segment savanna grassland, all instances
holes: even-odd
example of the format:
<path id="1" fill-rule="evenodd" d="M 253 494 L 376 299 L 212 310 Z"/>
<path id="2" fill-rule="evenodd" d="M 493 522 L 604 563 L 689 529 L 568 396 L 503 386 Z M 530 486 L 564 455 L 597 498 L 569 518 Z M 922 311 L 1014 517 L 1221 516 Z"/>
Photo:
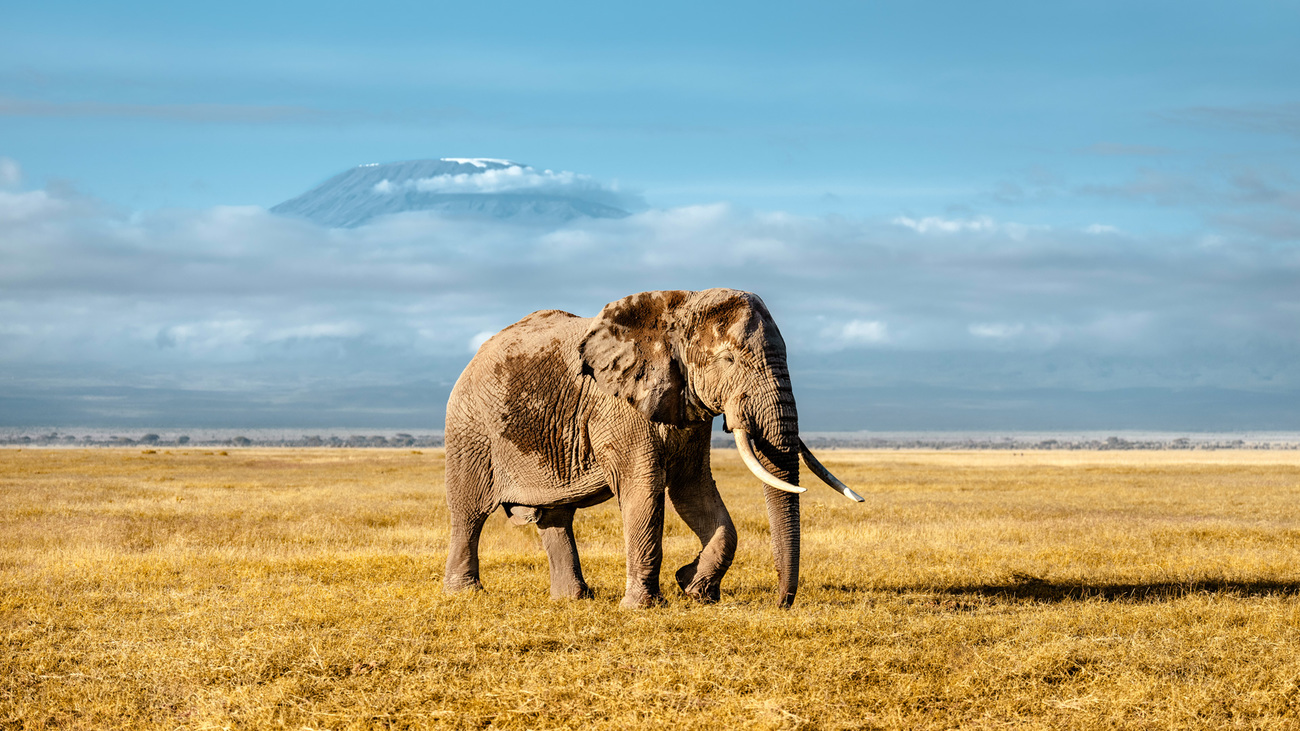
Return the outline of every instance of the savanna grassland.
<path id="1" fill-rule="evenodd" d="M 612 503 L 579 513 L 576 531 L 594 601 L 549 602 L 546 560 L 533 527 L 513 527 L 494 515 L 483 540 L 484 594 L 444 595 L 440 585 L 445 537 L 442 453 L 434 450 L 0 450 L 0 727 L 7 728 L 951 728 L 1300 728 L 1300 452 L 824 452 L 822 461 L 868 499 L 859 506 L 816 484 L 804 495 L 802 588 L 794 610 L 777 610 L 761 492 L 732 452 L 715 452 L 715 472 L 742 538 L 718 606 L 688 604 L 671 585 L 672 570 L 691 559 L 699 545 L 674 515 L 666 524 L 665 606 L 645 611 L 619 611 L 624 565 L 619 514 Z"/>

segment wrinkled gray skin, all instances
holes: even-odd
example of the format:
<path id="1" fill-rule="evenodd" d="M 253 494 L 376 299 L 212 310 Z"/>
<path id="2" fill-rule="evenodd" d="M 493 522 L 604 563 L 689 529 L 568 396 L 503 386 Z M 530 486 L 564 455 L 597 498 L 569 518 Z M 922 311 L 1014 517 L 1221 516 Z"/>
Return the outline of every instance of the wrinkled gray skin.
<path id="1" fill-rule="evenodd" d="M 752 438 L 762 466 L 786 482 L 798 485 L 798 425 L 782 337 L 761 299 L 750 292 L 714 289 L 698 292 L 674 291 L 640 293 L 609 304 L 593 319 L 554 310 L 536 312 L 495 335 L 480 348 L 451 391 L 446 420 L 446 482 L 451 526 L 445 585 L 451 591 L 481 587 L 477 552 L 481 529 L 492 511 L 502 507 L 515 524 L 536 523 L 549 559 L 552 597 L 588 597 L 591 593 L 583 577 L 572 529 L 574 510 L 616 498 L 623 516 L 628 575 L 622 606 L 643 608 L 659 601 L 665 498 L 702 542 L 698 558 L 676 571 L 676 581 L 688 596 L 703 602 L 718 601 L 721 581 L 733 559 L 738 537 L 710 471 L 711 421 L 723 413 L 729 428 L 744 428 Z M 792 605 L 798 586 L 800 531 L 798 495 L 764 486 L 782 607 Z"/>

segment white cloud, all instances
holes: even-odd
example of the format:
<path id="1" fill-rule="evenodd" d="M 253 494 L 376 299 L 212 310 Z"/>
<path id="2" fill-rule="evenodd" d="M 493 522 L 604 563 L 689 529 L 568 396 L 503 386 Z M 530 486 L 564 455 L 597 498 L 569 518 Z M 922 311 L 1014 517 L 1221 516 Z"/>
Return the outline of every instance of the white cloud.
<path id="1" fill-rule="evenodd" d="M 264 341 L 271 342 L 290 340 L 320 339 L 327 338 L 347 338 L 356 337 L 364 333 L 364 328 L 356 322 L 328 322 L 326 323 L 314 323 L 278 329 L 268 332 Z"/>
<path id="2" fill-rule="evenodd" d="M 17 187 L 22 182 L 22 171 L 20 166 L 15 160 L 5 157 L 0 157 L 0 188 L 10 187 L 9 188 Z"/>
<path id="3" fill-rule="evenodd" d="M 1112 235 L 1121 233 L 1121 230 L 1115 226 L 1103 224 L 1098 224 L 1094 223 L 1086 227 L 1084 231 L 1089 234 L 1096 235 Z"/>
<path id="4" fill-rule="evenodd" d="M 67 203 L 51 196 L 44 190 L 15 193 L 0 192 L 0 223 L 20 223 L 49 217 L 64 211 L 69 207 Z"/>
<path id="5" fill-rule="evenodd" d="M 931 234 L 940 234 L 949 235 L 978 233 L 983 234 L 1002 234 L 1013 240 L 1022 240 L 1035 231 L 1047 231 L 1050 227 L 1012 222 L 998 222 L 987 216 L 978 216 L 968 220 L 948 219 L 937 217 L 926 217 L 918 219 L 906 216 L 899 216 L 890 221 L 895 225 L 910 229 L 924 235 Z"/>
<path id="6" fill-rule="evenodd" d="M 880 343 L 888 340 L 888 330 L 885 323 L 878 321 L 853 320 L 845 324 L 842 330 L 842 336 L 846 341 L 865 343 Z"/>
<path id="7" fill-rule="evenodd" d="M 1025 330 L 1025 326 L 1021 323 L 995 323 L 975 323 L 968 326 L 968 331 L 976 337 L 1003 340 L 1021 335 Z"/>
<path id="8" fill-rule="evenodd" d="M 475 354 L 481 346 L 497 332 L 494 331 L 481 331 L 473 336 L 469 341 L 468 351 Z"/>
<path id="9" fill-rule="evenodd" d="M 487 169 L 471 174 L 448 174 L 407 181 L 395 184 L 385 179 L 373 187 L 377 193 L 386 194 L 410 190 L 430 193 L 451 194 L 483 194 L 526 191 L 531 192 L 579 188 L 597 189 L 605 187 L 591 177 L 566 171 L 554 172 L 548 169 L 539 171 L 531 167 L 514 164 L 508 167 Z"/>
<path id="10" fill-rule="evenodd" d="M 170 325 L 159 329 L 153 340 L 160 349 L 178 349 L 191 356 L 197 356 L 217 362 L 227 362 L 245 359 L 252 356 L 252 347 L 262 324 L 258 321 L 239 317 L 224 318 Z"/>
<path id="11" fill-rule="evenodd" d="M 905 216 L 900 216 L 893 219 L 891 223 L 908 228 L 923 234 L 936 233 L 985 232 L 997 230 L 998 226 L 991 217 L 981 216 L 968 220 L 945 219 L 938 217 L 928 217 L 917 219 Z"/>
<path id="12" fill-rule="evenodd" d="M 993 321 L 972 323 L 967 328 L 967 332 L 985 346 L 1004 351 L 1039 352 L 1053 348 L 1064 340 L 1076 347 L 1088 347 L 1096 345 L 1096 341 L 1087 330 L 1087 326 L 1074 325 L 1067 327 L 1055 324 Z"/>
<path id="13" fill-rule="evenodd" d="M 824 339 L 833 347 L 842 348 L 860 346 L 873 346 L 887 343 L 890 338 L 888 326 L 884 322 L 877 320 L 869 320 L 855 319 L 823 330 Z"/>

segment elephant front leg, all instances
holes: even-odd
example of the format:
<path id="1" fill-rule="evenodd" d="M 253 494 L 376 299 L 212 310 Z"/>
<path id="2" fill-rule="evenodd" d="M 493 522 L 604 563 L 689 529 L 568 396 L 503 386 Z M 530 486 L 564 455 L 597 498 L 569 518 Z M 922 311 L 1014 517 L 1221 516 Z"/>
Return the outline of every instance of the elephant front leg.
<path id="1" fill-rule="evenodd" d="M 552 599 L 575 599 L 592 597 L 592 593 L 583 577 L 572 526 L 576 508 L 568 507 L 543 509 L 536 524 L 548 557 Z"/>
<path id="2" fill-rule="evenodd" d="M 651 606 L 662 602 L 659 579 L 663 556 L 664 496 L 663 491 L 655 491 L 650 494 L 641 494 L 631 500 L 620 494 L 620 505 L 623 515 L 627 564 L 627 577 L 625 594 L 620 605 L 627 608 L 639 608 Z"/>
<path id="3" fill-rule="evenodd" d="M 711 476 L 706 474 L 688 483 L 669 486 L 668 495 L 674 509 L 701 541 L 702 548 L 695 560 L 679 569 L 675 576 L 678 585 L 687 596 L 707 604 L 719 601 L 721 581 L 733 560 L 737 544 L 737 534 L 726 507 Z"/>

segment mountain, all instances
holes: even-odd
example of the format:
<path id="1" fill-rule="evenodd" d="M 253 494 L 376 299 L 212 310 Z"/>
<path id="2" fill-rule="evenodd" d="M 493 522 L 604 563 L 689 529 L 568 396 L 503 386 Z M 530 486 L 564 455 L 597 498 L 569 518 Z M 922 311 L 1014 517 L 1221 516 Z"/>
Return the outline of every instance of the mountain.
<path id="1" fill-rule="evenodd" d="M 273 213 L 301 217 L 329 227 L 355 227 L 383 215 L 416 211 L 434 211 L 447 216 L 485 218 L 526 223 L 559 224 L 578 218 L 621 218 L 630 214 L 620 206 L 623 198 L 618 191 L 579 174 L 541 170 L 506 160 L 487 158 L 446 158 L 362 165 L 336 175 L 310 191 L 270 208 Z"/>

